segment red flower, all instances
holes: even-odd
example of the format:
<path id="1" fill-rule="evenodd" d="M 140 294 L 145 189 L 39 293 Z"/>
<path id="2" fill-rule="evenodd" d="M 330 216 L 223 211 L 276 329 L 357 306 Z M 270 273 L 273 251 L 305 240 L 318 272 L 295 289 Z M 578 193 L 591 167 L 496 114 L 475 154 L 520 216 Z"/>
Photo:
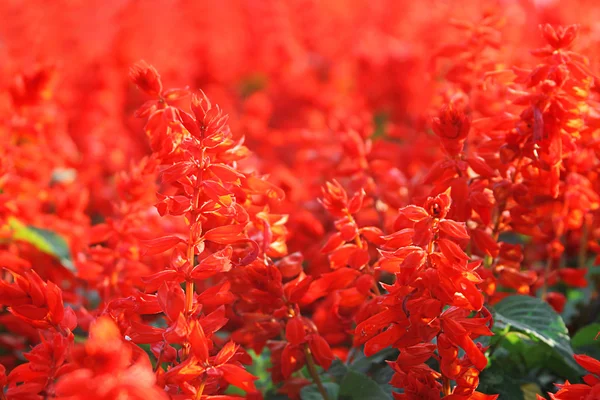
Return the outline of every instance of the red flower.
<path id="1" fill-rule="evenodd" d="M 156 379 L 149 360 L 145 353 L 133 350 L 131 344 L 125 343 L 117 325 L 107 316 L 98 319 L 92 324 L 88 341 L 74 350 L 73 357 L 73 364 L 68 373 L 61 377 L 56 386 L 57 398 L 72 399 L 80 399 L 107 400 L 122 397 L 137 399 L 165 400 L 169 398 L 163 390 L 155 385 Z"/>
<path id="2" fill-rule="evenodd" d="M 568 48 L 575 39 L 579 28 L 577 25 L 571 25 L 565 28 L 561 26 L 555 28 L 549 24 L 546 24 L 540 27 L 542 30 L 544 37 L 550 46 L 554 49 L 564 49 Z"/>
<path id="3" fill-rule="evenodd" d="M 563 384 L 555 384 L 559 389 L 556 394 L 549 393 L 550 398 L 554 400 L 592 400 L 600 398 L 600 361 L 596 360 L 589 356 L 585 355 L 575 355 L 574 357 L 576 362 L 591 374 L 584 375 L 584 383 L 580 384 L 571 384 L 568 380 Z"/>
<path id="4" fill-rule="evenodd" d="M 436 135 L 440 138 L 445 149 L 449 156 L 454 157 L 459 155 L 463 149 L 464 143 L 469 133 L 471 123 L 469 118 L 465 115 L 464 110 L 457 108 L 452 103 L 440 109 L 439 115 L 432 120 L 432 128 Z"/>

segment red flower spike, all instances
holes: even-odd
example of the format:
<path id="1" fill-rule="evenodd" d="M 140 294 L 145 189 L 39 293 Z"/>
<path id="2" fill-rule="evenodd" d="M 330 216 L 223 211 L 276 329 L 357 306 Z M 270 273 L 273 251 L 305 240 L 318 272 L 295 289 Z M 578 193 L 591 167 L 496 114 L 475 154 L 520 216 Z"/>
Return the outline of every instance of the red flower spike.
<path id="1" fill-rule="evenodd" d="M 157 98 L 162 91 L 162 83 L 159 75 L 155 68 L 151 66 L 142 60 L 133 66 L 130 70 L 129 74 L 132 81 L 137 85 L 139 89 L 143 91 L 147 94 Z"/>
<path id="2" fill-rule="evenodd" d="M 554 394 L 549 394 L 552 399 L 557 400 L 586 399 L 592 399 L 597 397 L 600 392 L 600 361 L 596 360 L 589 356 L 585 355 L 575 355 L 574 357 L 576 362 L 590 373 L 583 378 L 585 384 L 571 384 L 568 380 L 563 384 L 554 384 L 560 389 Z"/>
<path id="3" fill-rule="evenodd" d="M 546 40 L 551 47 L 556 50 L 561 49 L 565 49 L 569 47 L 576 37 L 579 26 L 575 25 L 571 25 L 566 28 L 560 27 L 555 28 L 548 24 L 544 25 L 540 27 Z"/>
<path id="4" fill-rule="evenodd" d="M 0 397 L 10 399 L 65 398 L 99 400 L 125 398 L 218 400 L 232 398 L 227 386 L 238 385 L 249 399 L 261 398 L 244 366 L 252 361 L 245 348 L 260 354 L 267 345 L 272 356 L 271 380 L 285 397 L 299 398 L 302 386 L 320 382 L 312 362 L 328 367 L 333 356 L 346 360 L 352 343 L 371 355 L 391 346 L 400 355 L 389 362 L 396 399 L 494 399 L 477 391 L 486 353 L 477 338 L 491 334 L 492 316 L 486 307 L 513 293 L 532 296 L 539 292 L 556 311 L 563 310 L 566 298 L 553 287 L 592 288 L 586 267 L 600 260 L 599 230 L 600 84 L 593 17 L 599 13 L 596 3 L 574 0 L 530 7 L 532 2 L 467 3 L 456 21 L 454 10 L 414 2 L 405 14 L 401 3 L 382 18 L 363 4 L 334 10 L 319 6 L 299 14 L 296 7 L 247 7 L 236 1 L 218 4 L 216 23 L 197 23 L 196 16 L 207 14 L 193 2 L 181 2 L 166 8 L 153 3 L 94 11 L 94 2 L 57 14 L 52 1 L 26 9 L 20 2 L 0 2 L 0 7 L 19 28 L 40 15 L 59 15 L 32 41 L 30 29 L 3 29 L 5 92 L 0 98 L 0 279 Z M 200 84 L 233 111 L 231 118 L 203 92 L 164 88 L 158 70 L 142 61 L 131 67 L 130 78 L 147 100 L 132 115 L 145 119 L 141 132 L 127 116 L 138 94 L 122 82 L 122 62 L 133 57 L 142 37 L 145 53 L 166 68 L 163 76 Z M 590 371 L 577 382 L 560 383 L 550 399 L 600 398 L 600 377 L 596 360 L 580 355 L 575 360 Z M 542 25 L 540 35 L 546 46 L 531 52 L 538 60 L 532 64 L 526 54 L 532 42 L 531 24 L 505 24 L 513 16 L 533 21 L 576 19 L 582 26 Z M 350 41 L 352 21 L 360 21 L 360 32 L 351 52 L 338 51 L 347 43 L 321 39 L 324 12 L 330 14 L 326 26 Z M 125 19 L 114 41 L 115 29 L 81 30 L 93 18 Z M 172 26 L 185 27 L 177 39 L 179 51 L 155 52 Z M 64 59 L 59 69 L 26 64 L 41 48 L 40 60 Z M 310 378 L 291 377 L 309 362 Z M 146 19 L 155 19 L 161 30 L 144 29 Z M 149 344 L 151 360 L 139 344 Z M 501 242 L 519 237 L 518 245 Z M 307 26 L 300 36 L 295 26 Z"/>
<path id="5" fill-rule="evenodd" d="M 454 157 L 458 155 L 462 150 L 470 129 L 470 120 L 465 114 L 463 110 L 451 104 L 441 109 L 437 117 L 433 118 L 432 123 L 432 128 L 435 133 L 441 140 L 445 150 L 449 156 Z"/>
<path id="6" fill-rule="evenodd" d="M 75 364 L 71 371 L 61 377 L 56 386 L 56 395 L 77 399 L 87 398 L 91 394 L 106 393 L 100 399 L 137 396 L 142 395 L 149 399 L 158 400 L 166 400 L 168 396 L 159 388 L 155 385 L 156 379 L 147 356 L 143 356 L 133 363 L 131 358 L 132 354 L 130 344 L 124 343 L 119 329 L 109 317 L 101 317 L 91 326 L 90 337 L 85 345 L 75 355 Z"/>

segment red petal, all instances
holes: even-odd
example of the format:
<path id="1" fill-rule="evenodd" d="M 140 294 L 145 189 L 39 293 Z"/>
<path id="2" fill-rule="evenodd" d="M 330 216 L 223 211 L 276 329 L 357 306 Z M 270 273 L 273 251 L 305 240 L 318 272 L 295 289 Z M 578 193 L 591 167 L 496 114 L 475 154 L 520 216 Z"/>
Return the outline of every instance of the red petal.
<path id="1" fill-rule="evenodd" d="M 464 223 L 457 222 L 452 220 L 442 219 L 444 220 L 439 221 L 439 227 L 441 231 L 450 237 L 461 239 L 469 239 L 470 237 L 467 231 Z"/>
<path id="2" fill-rule="evenodd" d="M 218 353 L 214 360 L 214 364 L 217 365 L 225 364 L 227 362 L 234 356 L 239 346 L 230 340 Z"/>
<path id="3" fill-rule="evenodd" d="M 162 283 L 167 282 L 174 282 L 181 283 L 185 280 L 183 274 L 178 271 L 169 269 L 170 270 L 164 270 L 149 276 L 141 278 L 142 282 L 146 285 L 145 287 L 147 292 L 154 292 L 160 287 Z"/>
<path id="4" fill-rule="evenodd" d="M 305 341 L 305 332 L 304 325 L 300 317 L 296 317 L 289 319 L 286 325 L 286 340 L 290 343 L 294 345 L 299 345 Z"/>
<path id="5" fill-rule="evenodd" d="M 326 254 L 331 252 L 337 249 L 343 245 L 344 241 L 340 232 L 337 232 L 331 236 L 330 237 L 327 241 L 325 245 L 321 248 L 321 252 Z"/>
<path id="6" fill-rule="evenodd" d="M 88 244 L 100 243 L 105 241 L 111 236 L 113 232 L 112 228 L 108 225 L 104 223 L 92 226 L 89 232 L 89 237 Z"/>
<path id="7" fill-rule="evenodd" d="M 600 376 L 600 361 L 597 360 L 591 357 L 586 355 L 581 354 L 579 355 L 575 355 L 574 357 L 577 363 L 585 369 L 590 372 L 596 375 Z"/>
<path id="8" fill-rule="evenodd" d="M 192 351 L 197 360 L 203 363 L 207 362 L 209 357 L 208 340 L 205 335 L 200 323 L 196 322 L 190 333 L 189 337 L 189 341 L 191 346 Z"/>
<path id="9" fill-rule="evenodd" d="M 449 240 L 445 239 L 438 239 L 437 242 L 440 249 L 442 253 L 447 259 L 453 262 L 461 262 L 468 261 L 469 257 L 465 253 L 457 244 Z"/>
<path id="10" fill-rule="evenodd" d="M 218 243 L 223 244 L 229 244 L 234 243 L 243 237 L 241 235 L 245 228 L 245 226 L 241 225 L 224 225 L 207 231 L 204 235 L 204 240 Z"/>
<path id="11" fill-rule="evenodd" d="M 316 363 L 321 366 L 326 370 L 329 368 L 334 358 L 333 352 L 332 352 L 330 347 L 326 340 L 320 335 L 312 335 L 309 340 L 309 346 L 311 353 L 312 353 Z"/>
<path id="12" fill-rule="evenodd" d="M 21 305 L 10 308 L 11 313 L 17 316 L 21 316 L 28 319 L 35 320 L 44 320 L 48 313 L 48 309 L 44 307 L 37 307 L 33 305 Z"/>
<path id="13" fill-rule="evenodd" d="M 581 268 L 582 269 L 576 268 L 561 268 L 558 273 L 561 279 L 569 286 L 583 288 L 587 287 L 588 283 L 585 277 L 587 273 L 587 269 Z"/>
<path id="14" fill-rule="evenodd" d="M 177 181 L 186 176 L 192 171 L 197 168 L 194 163 L 188 161 L 183 162 L 179 162 L 172 165 L 160 173 L 162 183 L 171 183 Z"/>
<path id="15" fill-rule="evenodd" d="M 228 190 L 219 183 L 214 181 L 206 180 L 201 183 L 204 187 L 204 193 L 212 200 L 226 207 L 230 207 L 233 201 L 232 195 L 229 190 Z"/>
<path id="16" fill-rule="evenodd" d="M 148 255 L 154 255 L 162 253 L 168 250 L 174 248 L 178 244 L 184 242 L 184 240 L 178 237 L 174 236 L 165 236 L 157 239 L 142 241 L 142 242 L 148 249 L 145 254 Z"/>
<path id="17" fill-rule="evenodd" d="M 168 101 L 174 101 L 189 96 L 190 92 L 187 88 L 174 88 L 172 89 L 168 89 L 163 92 L 162 93 L 162 97 L 166 99 Z"/>
<path id="18" fill-rule="evenodd" d="M 277 200 L 282 200 L 285 196 L 285 192 L 277 186 L 272 183 L 254 176 L 248 176 L 246 179 L 245 184 L 251 189 L 257 193 L 267 195 L 267 197 Z"/>
<path id="19" fill-rule="evenodd" d="M 62 321 L 64 314 L 64 308 L 61 289 L 52 282 L 48 281 L 46 289 L 47 289 L 46 296 L 48 306 L 51 320 L 54 324 L 58 324 Z"/>
<path id="20" fill-rule="evenodd" d="M 304 364 L 304 353 L 296 346 L 291 345 L 287 344 L 283 350 L 281 356 L 281 367 L 283 376 L 287 379 L 293 372 L 301 368 Z"/>
<path id="21" fill-rule="evenodd" d="M 253 381 L 258 379 L 242 368 L 238 366 L 231 364 L 225 364 L 218 367 L 218 370 L 223 373 L 223 378 L 229 383 L 243 390 L 248 392 L 252 392 L 257 391 Z"/>
<path id="22" fill-rule="evenodd" d="M 396 324 L 394 324 L 383 332 L 375 336 L 366 342 L 364 349 L 364 354 L 368 357 L 376 354 L 380 351 L 390 346 L 403 336 L 406 332 L 406 328 Z"/>
<path id="23" fill-rule="evenodd" d="M 147 63 L 143 59 L 130 68 L 129 77 L 139 89 L 152 96 L 158 96 L 162 90 L 162 85 L 160 76 L 155 68 Z"/>
<path id="24" fill-rule="evenodd" d="M 192 271 L 190 276 L 194 279 L 205 279 L 217 273 L 230 271 L 231 267 L 231 258 L 233 250 L 229 245 L 227 247 L 210 255 L 204 259 L 200 261 Z"/>
<path id="25" fill-rule="evenodd" d="M 473 240 L 473 244 L 478 248 L 481 253 L 486 254 L 494 258 L 498 256 L 499 252 L 499 246 L 497 242 L 493 239 L 489 233 L 480 229 L 476 229 L 471 231 L 472 238 Z"/>
<path id="26" fill-rule="evenodd" d="M 495 171 L 489 166 L 487 164 L 482 158 L 478 157 L 473 157 L 466 160 L 471 168 L 478 174 L 483 177 L 488 178 L 495 176 Z"/>
<path id="27" fill-rule="evenodd" d="M 211 172 L 220 180 L 223 182 L 236 182 L 245 176 L 228 165 L 222 164 L 213 164 L 207 169 Z"/>
<path id="28" fill-rule="evenodd" d="M 185 303 L 185 295 L 181 287 L 177 284 L 167 284 L 167 282 L 163 282 L 163 284 L 158 291 L 157 299 L 162 310 L 171 321 L 176 321 L 181 313 L 184 311 Z"/>

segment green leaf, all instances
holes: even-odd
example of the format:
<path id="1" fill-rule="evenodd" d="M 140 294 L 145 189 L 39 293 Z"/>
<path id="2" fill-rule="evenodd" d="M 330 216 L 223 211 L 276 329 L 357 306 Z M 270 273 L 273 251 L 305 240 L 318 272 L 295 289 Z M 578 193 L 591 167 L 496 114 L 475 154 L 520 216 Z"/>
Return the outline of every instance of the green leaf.
<path id="1" fill-rule="evenodd" d="M 371 137 L 372 140 L 381 139 L 386 139 L 386 125 L 388 124 L 389 118 L 388 114 L 384 112 L 379 112 L 375 113 L 373 117 L 374 131 L 373 135 Z"/>
<path id="2" fill-rule="evenodd" d="M 527 370 L 536 367 L 548 357 L 549 347 L 543 343 L 538 341 L 521 332 L 514 332 L 502 331 L 502 337 L 495 336 L 496 348 L 490 357 L 490 364 L 480 375 L 480 384 L 477 390 L 487 394 L 499 394 L 501 398 L 524 400 L 524 395 L 520 387 L 527 382 Z"/>
<path id="3" fill-rule="evenodd" d="M 273 387 L 269 370 L 271 368 L 270 351 L 266 346 L 260 354 L 256 354 L 253 350 L 249 350 L 248 352 L 251 357 L 253 361 L 251 365 L 247 367 L 248 371 L 259 379 L 254 383 L 263 393 L 267 391 Z"/>
<path id="4" fill-rule="evenodd" d="M 229 386 L 228 386 L 224 393 L 227 395 L 239 395 L 243 396 L 247 393 L 244 390 L 232 385 L 231 385 Z"/>
<path id="5" fill-rule="evenodd" d="M 600 348 L 600 340 L 596 340 L 596 337 L 600 331 L 600 323 L 593 323 L 582 328 L 576 332 L 571 341 L 572 347 L 576 349 L 588 346 L 595 346 Z"/>
<path id="6" fill-rule="evenodd" d="M 336 358 L 332 363 L 330 367 L 327 371 L 327 374 L 334 378 L 335 381 L 341 381 L 348 371 L 349 369 L 347 365 L 342 362 L 339 358 Z"/>
<path id="7" fill-rule="evenodd" d="M 253 375 L 258 378 L 254 383 L 259 391 L 262 393 L 268 393 L 272 391 L 272 395 L 276 396 L 275 389 L 272 382 L 270 373 L 268 370 L 271 366 L 269 349 L 265 347 L 259 355 L 253 349 L 247 350 L 252 359 L 252 363 L 246 367 L 246 370 Z M 240 395 L 245 397 L 246 392 L 242 389 L 232 385 L 229 385 L 224 394 L 233 395 Z"/>
<path id="8" fill-rule="evenodd" d="M 240 83 L 239 88 L 240 95 L 244 98 L 250 97 L 251 95 L 264 89 L 268 86 L 268 76 L 259 74 L 255 74 L 247 77 Z"/>
<path id="9" fill-rule="evenodd" d="M 595 358 L 600 358 L 600 340 L 596 340 L 596 337 L 600 331 L 600 323 L 593 323 L 582 328 L 576 332 L 571 341 L 572 346 L 577 354 L 585 354 Z"/>
<path id="10" fill-rule="evenodd" d="M 364 373 L 368 371 L 376 364 L 382 363 L 387 360 L 392 360 L 398 357 L 398 350 L 393 348 L 389 347 L 369 357 L 365 356 L 361 349 L 356 356 L 350 364 L 353 370 L 359 371 Z"/>
<path id="11" fill-rule="evenodd" d="M 389 365 L 385 364 L 386 365 L 380 366 L 373 371 L 371 375 L 371 378 L 380 385 L 381 389 L 391 398 L 393 397 L 392 392 L 394 391 L 394 387 L 389 384 L 394 374 L 394 371 Z"/>
<path id="12" fill-rule="evenodd" d="M 375 381 L 366 375 L 350 369 L 343 379 L 340 385 L 340 400 L 390 400 L 392 397 L 384 391 L 384 389 Z"/>
<path id="13" fill-rule="evenodd" d="M 488 369 L 485 369 L 480 375 L 479 385 L 477 390 L 486 394 L 500 394 L 499 399 L 524 400 L 524 394 L 520 387 L 521 383 L 509 375 Z"/>
<path id="14" fill-rule="evenodd" d="M 289 398 L 287 395 L 279 394 L 277 393 L 276 389 L 272 388 L 266 392 L 264 396 L 266 400 L 289 400 Z"/>
<path id="15" fill-rule="evenodd" d="M 523 374 L 528 371 L 526 370 L 537 368 L 544 364 L 552 354 L 552 349 L 548 347 L 545 343 L 538 341 L 534 338 L 529 337 L 528 335 L 520 332 L 510 332 L 505 335 L 505 340 L 502 344 L 502 347 L 507 350 L 511 359 L 516 361 L 520 367 L 524 368 Z"/>
<path id="16" fill-rule="evenodd" d="M 371 375 L 372 379 L 381 385 L 387 385 L 390 381 L 394 375 L 394 371 L 389 365 L 385 365 L 375 369 Z"/>
<path id="17" fill-rule="evenodd" d="M 524 395 L 524 399 L 527 400 L 536 400 L 537 396 L 538 395 L 542 395 L 542 390 L 538 384 L 534 383 L 527 383 L 522 385 L 521 384 L 521 389 Z"/>
<path id="18" fill-rule="evenodd" d="M 76 335 L 74 335 L 74 342 L 78 344 L 82 344 L 86 342 L 88 338 L 84 336 Z"/>
<path id="19" fill-rule="evenodd" d="M 541 341 L 547 345 L 571 368 L 575 371 L 581 370 L 573 358 L 574 354 L 571 346 L 567 328 L 560 315 L 555 312 L 553 308 L 541 299 L 534 297 L 517 295 L 513 295 L 505 298 L 496 305 L 493 310 L 494 312 L 495 330 L 501 330 L 509 327 L 511 331 L 517 331 L 525 333 L 531 337 Z"/>
<path id="20" fill-rule="evenodd" d="M 323 400 L 323 397 L 320 392 L 316 384 L 312 384 L 302 388 L 301 391 L 300 396 L 302 400 Z M 329 382 L 325 382 L 323 385 L 327 393 L 329 400 L 337 400 L 340 391 L 340 387 L 337 383 Z"/>
<path id="21" fill-rule="evenodd" d="M 564 289 L 567 300 L 565 304 L 564 309 L 561 315 L 566 324 L 571 324 L 583 313 L 585 316 L 585 305 L 590 303 L 594 290 L 593 285 L 588 284 L 588 286 L 584 288 L 575 288 L 565 287 Z M 593 280 L 593 268 L 588 268 L 586 275 L 586 280 L 591 283 Z"/>
<path id="22" fill-rule="evenodd" d="M 13 230 L 13 240 L 26 242 L 32 245 L 40 251 L 55 257 L 60 261 L 62 265 L 74 273 L 76 272 L 67 242 L 59 235 L 51 231 L 31 226 L 27 226 L 14 218 L 9 218 L 8 223 L 9 227 Z"/>

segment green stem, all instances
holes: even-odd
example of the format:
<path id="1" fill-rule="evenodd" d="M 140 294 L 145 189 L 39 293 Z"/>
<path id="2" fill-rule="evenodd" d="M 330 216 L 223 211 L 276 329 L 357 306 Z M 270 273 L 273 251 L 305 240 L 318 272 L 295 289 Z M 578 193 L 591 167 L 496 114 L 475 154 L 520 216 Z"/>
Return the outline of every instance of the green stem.
<path id="1" fill-rule="evenodd" d="M 304 346 L 304 352 L 309 372 L 313 380 L 317 386 L 319 391 L 323 397 L 324 400 L 329 400 L 327 392 L 321 380 L 317 371 L 315 363 L 307 343 Z"/>
<path id="2" fill-rule="evenodd" d="M 451 389 L 450 382 L 449 378 L 448 378 L 444 376 L 443 379 L 443 392 L 444 396 L 449 396 L 451 393 Z"/>

